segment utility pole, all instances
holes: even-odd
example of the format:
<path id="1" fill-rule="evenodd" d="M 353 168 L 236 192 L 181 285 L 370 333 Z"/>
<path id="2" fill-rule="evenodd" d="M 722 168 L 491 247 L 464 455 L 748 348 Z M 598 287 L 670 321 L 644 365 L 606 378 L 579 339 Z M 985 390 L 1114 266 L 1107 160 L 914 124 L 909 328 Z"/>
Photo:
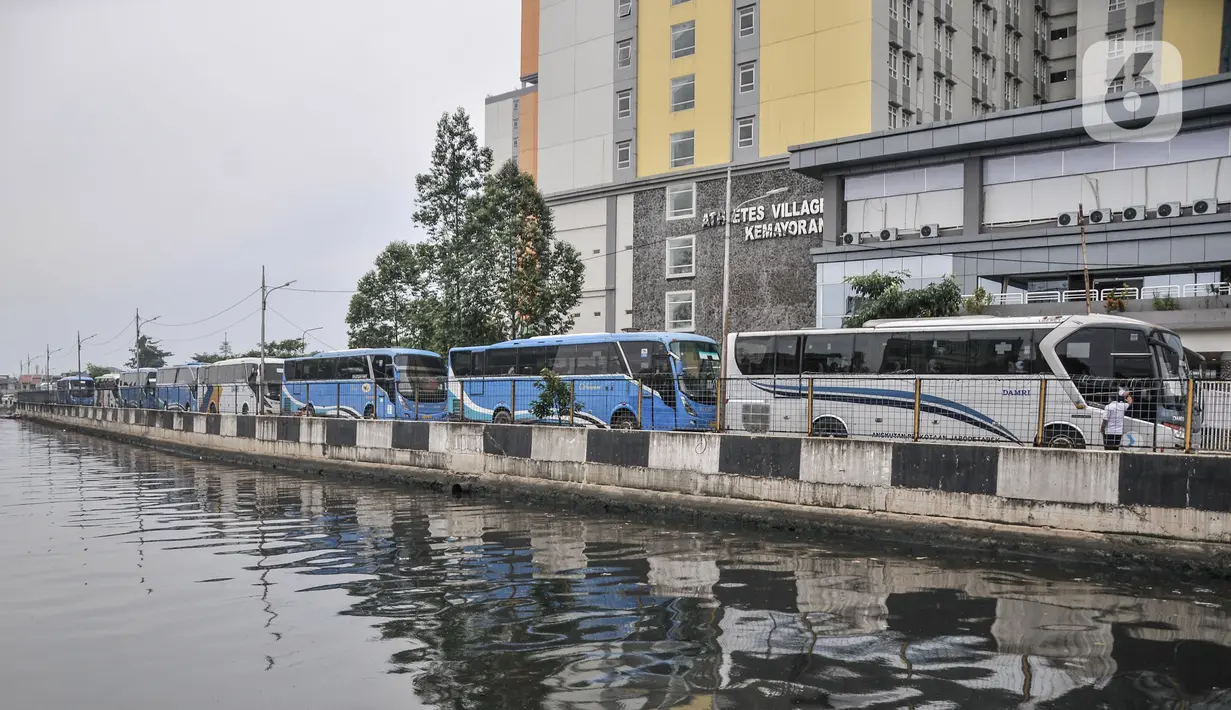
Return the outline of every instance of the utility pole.
<path id="1" fill-rule="evenodd" d="M 264 414 L 265 397 L 266 393 L 264 380 L 266 351 L 266 322 L 265 313 L 269 294 L 279 289 L 285 288 L 296 282 L 293 280 L 273 288 L 267 288 L 265 267 L 263 264 L 261 275 L 261 310 L 260 329 L 260 363 L 257 375 L 258 401 L 258 414 Z"/>
<path id="2" fill-rule="evenodd" d="M 136 310 L 135 322 L 136 326 L 136 337 L 134 349 L 134 353 L 135 369 L 139 371 L 141 369 L 140 330 L 141 326 L 157 320 L 160 316 L 147 319 L 143 321 L 140 317 L 138 308 Z"/>
<path id="3" fill-rule="evenodd" d="M 80 330 L 77 333 L 77 359 L 78 369 L 77 367 L 78 377 L 82 376 L 81 359 L 82 344 L 97 336 L 97 334 L 89 336 L 83 340 L 80 335 Z"/>
<path id="4" fill-rule="evenodd" d="M 63 350 L 63 348 L 59 348 L 53 351 L 48 344 L 46 350 L 46 370 L 45 374 L 49 380 L 50 378 L 50 355 L 59 352 Z"/>
<path id="5" fill-rule="evenodd" d="M 1083 204 L 1079 203 L 1079 207 L 1078 216 L 1081 240 L 1085 291 L 1086 316 L 1091 314 L 1091 301 L 1090 294 L 1091 286 L 1087 254 L 1087 242 Z"/>

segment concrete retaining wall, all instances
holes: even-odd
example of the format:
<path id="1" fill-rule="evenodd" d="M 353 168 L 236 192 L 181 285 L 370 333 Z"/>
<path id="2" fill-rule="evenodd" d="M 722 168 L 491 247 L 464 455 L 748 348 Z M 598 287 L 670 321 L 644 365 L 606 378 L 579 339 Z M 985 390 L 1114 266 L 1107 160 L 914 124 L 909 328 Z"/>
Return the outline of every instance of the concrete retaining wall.
<path id="1" fill-rule="evenodd" d="M 906 520 L 954 525 L 991 523 L 1031 530 L 1135 536 L 1198 543 L 1231 543 L 1231 464 L 1224 459 L 1185 455 L 1056 450 L 956 444 L 812 439 L 793 437 L 605 430 L 462 423 L 395 422 L 200 414 L 21 404 L 21 416 L 170 445 L 303 462 L 347 462 L 357 466 L 389 466 L 453 476 L 458 480 L 479 476 L 544 485 L 569 486 L 603 498 L 613 491 L 652 492 L 703 505 L 716 501 L 740 501 L 752 511 L 760 503 L 782 504 L 795 511 L 820 511 L 870 520 L 886 516 L 923 516 Z"/>

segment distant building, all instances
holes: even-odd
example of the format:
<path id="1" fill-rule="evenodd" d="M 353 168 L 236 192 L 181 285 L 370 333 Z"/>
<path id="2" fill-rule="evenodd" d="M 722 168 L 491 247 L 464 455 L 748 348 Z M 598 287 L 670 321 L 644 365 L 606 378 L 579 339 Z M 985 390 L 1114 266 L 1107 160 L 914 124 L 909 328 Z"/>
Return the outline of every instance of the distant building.
<path id="1" fill-rule="evenodd" d="M 19 379 L 16 377 L 8 375 L 0 375 L 0 395 L 9 394 L 17 391 L 19 384 Z"/>

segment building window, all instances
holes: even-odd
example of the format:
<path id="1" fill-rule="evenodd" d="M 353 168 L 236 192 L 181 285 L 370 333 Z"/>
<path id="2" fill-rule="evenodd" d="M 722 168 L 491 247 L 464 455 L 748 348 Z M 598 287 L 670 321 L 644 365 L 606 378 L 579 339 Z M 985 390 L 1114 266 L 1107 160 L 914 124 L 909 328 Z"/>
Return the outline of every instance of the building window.
<path id="1" fill-rule="evenodd" d="M 672 50 L 671 55 L 672 58 L 678 58 L 695 54 L 696 36 L 695 21 L 689 21 L 672 26 L 671 31 L 672 42 L 671 45 Z"/>
<path id="2" fill-rule="evenodd" d="M 618 5 L 618 17 L 627 17 L 631 15 L 632 5 L 632 0 L 619 0 Z"/>
<path id="3" fill-rule="evenodd" d="M 675 237 L 666 239 L 666 278 L 691 277 L 695 275 L 695 235 Z"/>
<path id="4" fill-rule="evenodd" d="M 908 88 L 911 86 L 912 78 L 914 73 L 913 68 L 913 61 L 914 59 L 912 55 L 904 53 L 903 57 L 902 80 L 904 87 Z"/>
<path id="5" fill-rule="evenodd" d="M 1020 108 L 1020 82 L 1014 81 L 1012 87 L 1012 104 L 1013 108 Z"/>
<path id="6" fill-rule="evenodd" d="M 673 220 L 691 218 L 695 216 L 695 183 L 671 185 L 666 188 L 667 214 L 667 220 Z"/>
<path id="7" fill-rule="evenodd" d="M 737 147 L 742 148 L 751 148 L 754 144 L 754 117 L 744 117 L 737 120 Z"/>
<path id="8" fill-rule="evenodd" d="M 888 66 L 889 77 L 895 80 L 898 76 L 899 70 L 898 66 L 900 57 L 899 58 L 900 52 L 898 48 L 891 46 L 889 50 L 887 62 Z"/>
<path id="9" fill-rule="evenodd" d="M 943 51 L 943 39 L 944 29 L 942 21 L 937 20 L 934 25 L 934 47 L 937 52 Z"/>
<path id="10" fill-rule="evenodd" d="M 616 144 L 617 163 L 616 167 L 619 171 L 631 168 L 631 141 L 623 141 Z"/>
<path id="11" fill-rule="evenodd" d="M 685 331 L 690 332 L 695 329 L 694 314 L 695 291 L 685 291 L 669 292 L 665 294 L 666 314 L 666 327 L 668 331 Z"/>
<path id="12" fill-rule="evenodd" d="M 944 88 L 944 96 L 945 110 L 951 113 L 953 109 L 953 85 L 946 80 Z"/>
<path id="13" fill-rule="evenodd" d="M 1057 28 L 1050 33 L 1050 39 L 1053 41 L 1061 40 L 1069 37 L 1072 30 L 1076 28 L 1062 27 L 1064 28 Z"/>
<path id="14" fill-rule="evenodd" d="M 671 80 L 671 111 L 674 112 L 691 109 L 695 108 L 695 75 L 685 75 L 687 76 L 678 77 Z"/>
<path id="15" fill-rule="evenodd" d="M 672 0 L 672 5 L 678 5 L 688 1 L 689 0 Z"/>
<path id="16" fill-rule="evenodd" d="M 942 80 L 940 76 L 934 74 L 933 79 L 933 102 L 936 107 L 939 107 L 942 103 L 942 87 L 941 89 Z"/>
<path id="17" fill-rule="evenodd" d="M 1068 72 L 1066 71 L 1051 73 L 1049 79 L 1049 83 L 1053 84 L 1062 83 L 1068 80 Z"/>
<path id="18" fill-rule="evenodd" d="M 1109 0 L 1109 11 L 1125 10 L 1126 5 L 1125 0 Z"/>
<path id="19" fill-rule="evenodd" d="M 739 65 L 739 93 L 748 93 L 755 90 L 755 61 Z"/>
<path id="20" fill-rule="evenodd" d="M 631 67 L 632 61 L 632 39 L 626 39 L 617 43 L 617 68 L 626 68 Z"/>
<path id="21" fill-rule="evenodd" d="M 1134 80 L 1134 89 L 1144 89 L 1151 88 L 1150 83 L 1148 78 L 1144 76 L 1137 76 Z"/>
<path id="22" fill-rule="evenodd" d="M 1154 42 L 1154 31 L 1152 27 L 1149 28 L 1136 30 L 1135 37 L 1136 42 Z"/>
<path id="23" fill-rule="evenodd" d="M 898 16 L 898 4 L 897 0 L 889 0 L 889 18 L 892 20 L 897 20 Z"/>
<path id="24" fill-rule="evenodd" d="M 1110 94 L 1123 92 L 1124 88 L 1124 79 L 1119 77 L 1108 81 L 1107 93 Z"/>
<path id="25" fill-rule="evenodd" d="M 950 28 L 946 28 L 945 37 L 945 54 L 947 58 L 952 59 L 953 57 L 953 43 L 955 32 L 956 31 Z"/>
<path id="26" fill-rule="evenodd" d="M 1118 32 L 1107 35 L 1108 53 L 1108 57 L 1119 57 L 1123 55 L 1124 47 L 1124 32 Z"/>
<path id="27" fill-rule="evenodd" d="M 898 119 L 899 115 L 897 106 L 891 105 L 888 108 L 888 127 L 891 131 L 898 127 Z"/>
<path id="28" fill-rule="evenodd" d="M 983 16 L 981 10 L 981 0 L 974 0 L 972 7 L 972 24 L 974 30 L 982 30 L 982 20 Z"/>
<path id="29" fill-rule="evenodd" d="M 631 103 L 632 89 L 617 92 L 617 117 L 623 119 L 631 117 Z"/>
<path id="30" fill-rule="evenodd" d="M 738 9 L 738 15 L 737 24 L 739 37 L 751 37 L 755 32 L 755 6 L 746 6 Z"/>
<path id="31" fill-rule="evenodd" d="M 695 132 L 691 130 L 670 134 L 670 164 L 671 168 L 690 166 L 694 164 L 694 144 Z"/>
<path id="32" fill-rule="evenodd" d="M 980 51 L 977 48 L 972 50 L 972 72 L 973 78 L 977 80 L 982 78 L 982 59 Z"/>

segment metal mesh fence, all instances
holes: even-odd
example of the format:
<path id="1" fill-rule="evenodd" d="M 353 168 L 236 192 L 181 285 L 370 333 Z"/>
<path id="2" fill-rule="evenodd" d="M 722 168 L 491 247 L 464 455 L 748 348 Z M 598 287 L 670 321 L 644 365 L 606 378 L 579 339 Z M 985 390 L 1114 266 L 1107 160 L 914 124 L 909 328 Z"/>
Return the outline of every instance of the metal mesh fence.
<path id="1" fill-rule="evenodd" d="M 400 381 L 283 382 L 201 386 L 174 393 L 146 387 L 97 390 L 94 402 L 66 400 L 64 391 L 20 392 L 18 401 L 199 411 L 204 413 L 524 423 L 658 430 L 729 431 L 759 434 L 922 441 L 947 441 L 1086 448 L 1114 447 L 1143 450 L 1206 450 L 1231 452 L 1231 383 L 1188 380 L 1073 378 L 1037 376 L 840 376 L 742 377 L 725 379 L 648 376 L 640 379 L 608 376 L 563 377 L 552 391 L 542 379 L 527 377 L 404 380 Z"/>

